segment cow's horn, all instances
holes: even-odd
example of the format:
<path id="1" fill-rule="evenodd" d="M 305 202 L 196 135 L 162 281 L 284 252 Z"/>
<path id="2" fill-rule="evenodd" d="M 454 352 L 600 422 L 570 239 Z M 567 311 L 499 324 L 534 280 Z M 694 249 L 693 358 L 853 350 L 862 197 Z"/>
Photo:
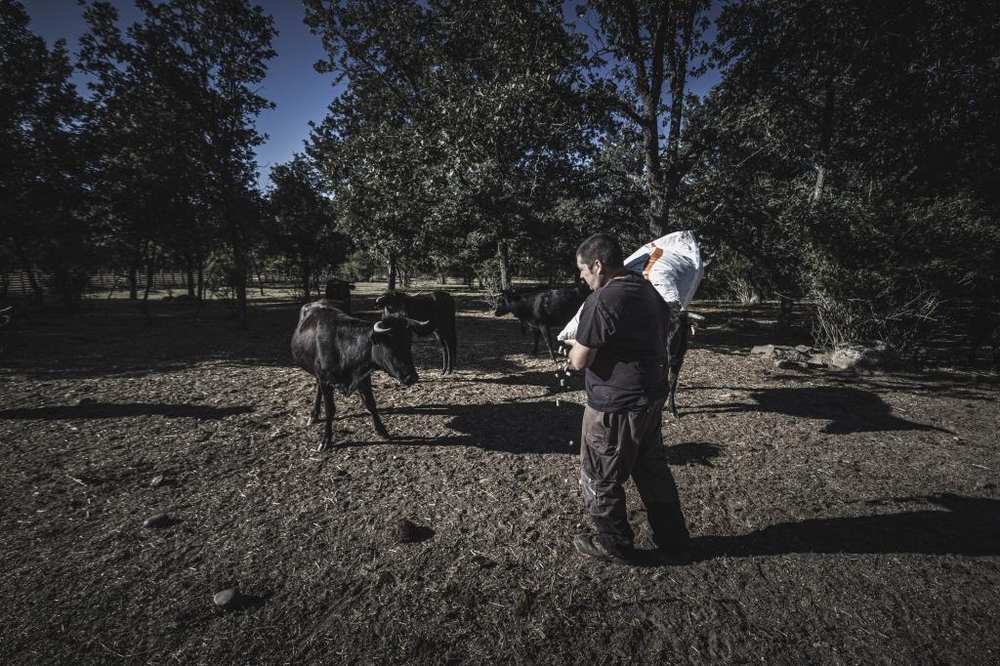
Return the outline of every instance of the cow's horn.
<path id="1" fill-rule="evenodd" d="M 388 327 L 383 325 L 381 321 L 379 321 L 374 323 L 374 331 L 380 333 L 384 333 L 392 330 Z"/>

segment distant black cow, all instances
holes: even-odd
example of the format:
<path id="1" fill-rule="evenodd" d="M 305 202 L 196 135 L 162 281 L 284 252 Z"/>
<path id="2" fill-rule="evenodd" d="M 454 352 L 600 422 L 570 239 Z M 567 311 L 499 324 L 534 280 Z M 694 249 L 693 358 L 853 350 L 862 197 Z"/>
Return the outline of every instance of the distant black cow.
<path id="1" fill-rule="evenodd" d="M 501 292 L 494 316 L 501 316 L 510 313 L 533 330 L 534 334 L 533 354 L 537 354 L 539 341 L 543 335 L 551 359 L 555 361 L 555 354 L 553 350 L 553 335 L 559 331 L 570 321 L 589 294 L 589 287 L 580 281 L 575 287 L 548 289 L 521 293 L 510 288 Z"/>
<path id="2" fill-rule="evenodd" d="M 453 371 L 457 353 L 456 308 L 453 297 L 448 292 L 440 291 L 410 295 L 403 292 L 390 291 L 377 298 L 374 305 L 382 308 L 385 316 L 402 316 L 421 321 L 430 321 L 433 332 L 441 347 L 442 357 L 442 374 L 448 374 Z"/>
<path id="3" fill-rule="evenodd" d="M 970 347 L 968 358 L 969 364 L 974 366 L 976 362 L 976 354 L 979 347 L 990 343 L 992 350 L 992 366 L 994 371 L 1000 371 L 1000 322 L 988 306 L 980 306 L 974 310 L 969 321 L 968 330 Z"/>
<path id="4" fill-rule="evenodd" d="M 325 299 L 335 302 L 338 307 L 348 314 L 351 314 L 351 295 L 350 290 L 354 289 L 354 285 L 350 282 L 334 277 L 327 281 Z"/>
<path id="5" fill-rule="evenodd" d="M 346 396 L 358 390 L 365 407 L 372 417 L 375 429 L 382 438 L 391 439 L 378 414 L 372 390 L 370 375 L 379 368 L 409 386 L 418 380 L 411 353 L 412 333 L 425 334 L 429 333 L 429 323 L 391 316 L 374 323 L 351 317 L 339 309 L 331 301 L 321 300 L 303 306 L 291 343 L 292 356 L 297 364 L 317 379 L 315 403 L 307 423 L 311 424 L 318 420 L 321 399 L 325 407 L 325 428 L 317 450 L 324 451 L 333 441 L 332 426 L 335 410 L 333 390 L 338 387 Z"/>
<path id="6" fill-rule="evenodd" d="M 702 316 L 682 310 L 680 304 L 676 302 L 668 303 L 670 311 L 670 319 L 668 328 L 667 357 L 668 372 L 667 377 L 668 396 L 666 406 L 675 419 L 679 418 L 675 400 L 678 378 L 688 348 L 689 338 L 693 331 L 693 323 L 703 320 Z"/>

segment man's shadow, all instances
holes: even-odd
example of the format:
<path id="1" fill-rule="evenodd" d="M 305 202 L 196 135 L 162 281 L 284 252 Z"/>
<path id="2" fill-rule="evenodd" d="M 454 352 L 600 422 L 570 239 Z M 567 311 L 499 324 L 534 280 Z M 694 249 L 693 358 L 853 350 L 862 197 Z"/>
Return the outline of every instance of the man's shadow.
<path id="1" fill-rule="evenodd" d="M 964 497 L 948 493 L 898 500 L 904 502 L 918 502 L 940 508 L 883 515 L 811 519 L 798 522 L 779 523 L 748 534 L 735 536 L 706 536 L 693 539 L 689 556 L 691 561 L 700 561 L 723 557 L 741 557 L 795 553 L 839 553 L 872 554 L 905 553 L 935 555 L 993 556 L 1000 555 L 1000 501 L 986 498 Z"/>

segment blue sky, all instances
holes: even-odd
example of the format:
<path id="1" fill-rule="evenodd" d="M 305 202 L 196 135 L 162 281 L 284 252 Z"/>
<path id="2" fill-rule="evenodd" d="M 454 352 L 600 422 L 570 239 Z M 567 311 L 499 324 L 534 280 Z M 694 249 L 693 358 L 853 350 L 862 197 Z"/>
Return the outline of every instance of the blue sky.
<path id="1" fill-rule="evenodd" d="M 325 56 L 319 37 L 311 34 L 302 21 L 304 11 L 299 0 L 256 0 L 274 19 L 278 34 L 272 45 L 278 55 L 269 62 L 269 71 L 260 94 L 277 105 L 275 109 L 262 112 L 257 121 L 257 130 L 270 138 L 256 153 L 262 185 L 266 187 L 270 167 L 289 161 L 295 152 L 304 152 L 304 142 L 308 137 L 308 121 L 320 122 L 336 92 L 332 86 L 333 75 L 316 73 L 312 65 Z M 45 39 L 50 46 L 57 38 L 66 38 L 71 55 L 76 53 L 78 37 L 86 30 L 81 9 L 74 0 L 21 0 L 31 18 L 31 30 Z M 112 0 L 112 4 L 119 8 L 121 27 L 129 25 L 140 17 L 131 0 Z M 702 95 L 719 80 L 717 72 L 709 72 L 702 80 L 689 82 L 691 91 Z M 569 18 L 576 3 L 567 1 Z M 718 15 L 718 3 L 714 1 L 712 15 Z"/>

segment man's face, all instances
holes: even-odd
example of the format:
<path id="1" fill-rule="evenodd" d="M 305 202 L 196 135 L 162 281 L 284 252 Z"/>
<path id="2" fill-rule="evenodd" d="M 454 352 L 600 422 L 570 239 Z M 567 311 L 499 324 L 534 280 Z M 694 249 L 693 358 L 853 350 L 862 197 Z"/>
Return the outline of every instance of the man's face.
<path id="1" fill-rule="evenodd" d="M 577 266 L 580 272 L 580 276 L 594 292 L 602 286 L 602 278 L 601 273 L 602 265 L 600 260 L 596 260 L 592 265 L 588 265 L 577 255 Z"/>

